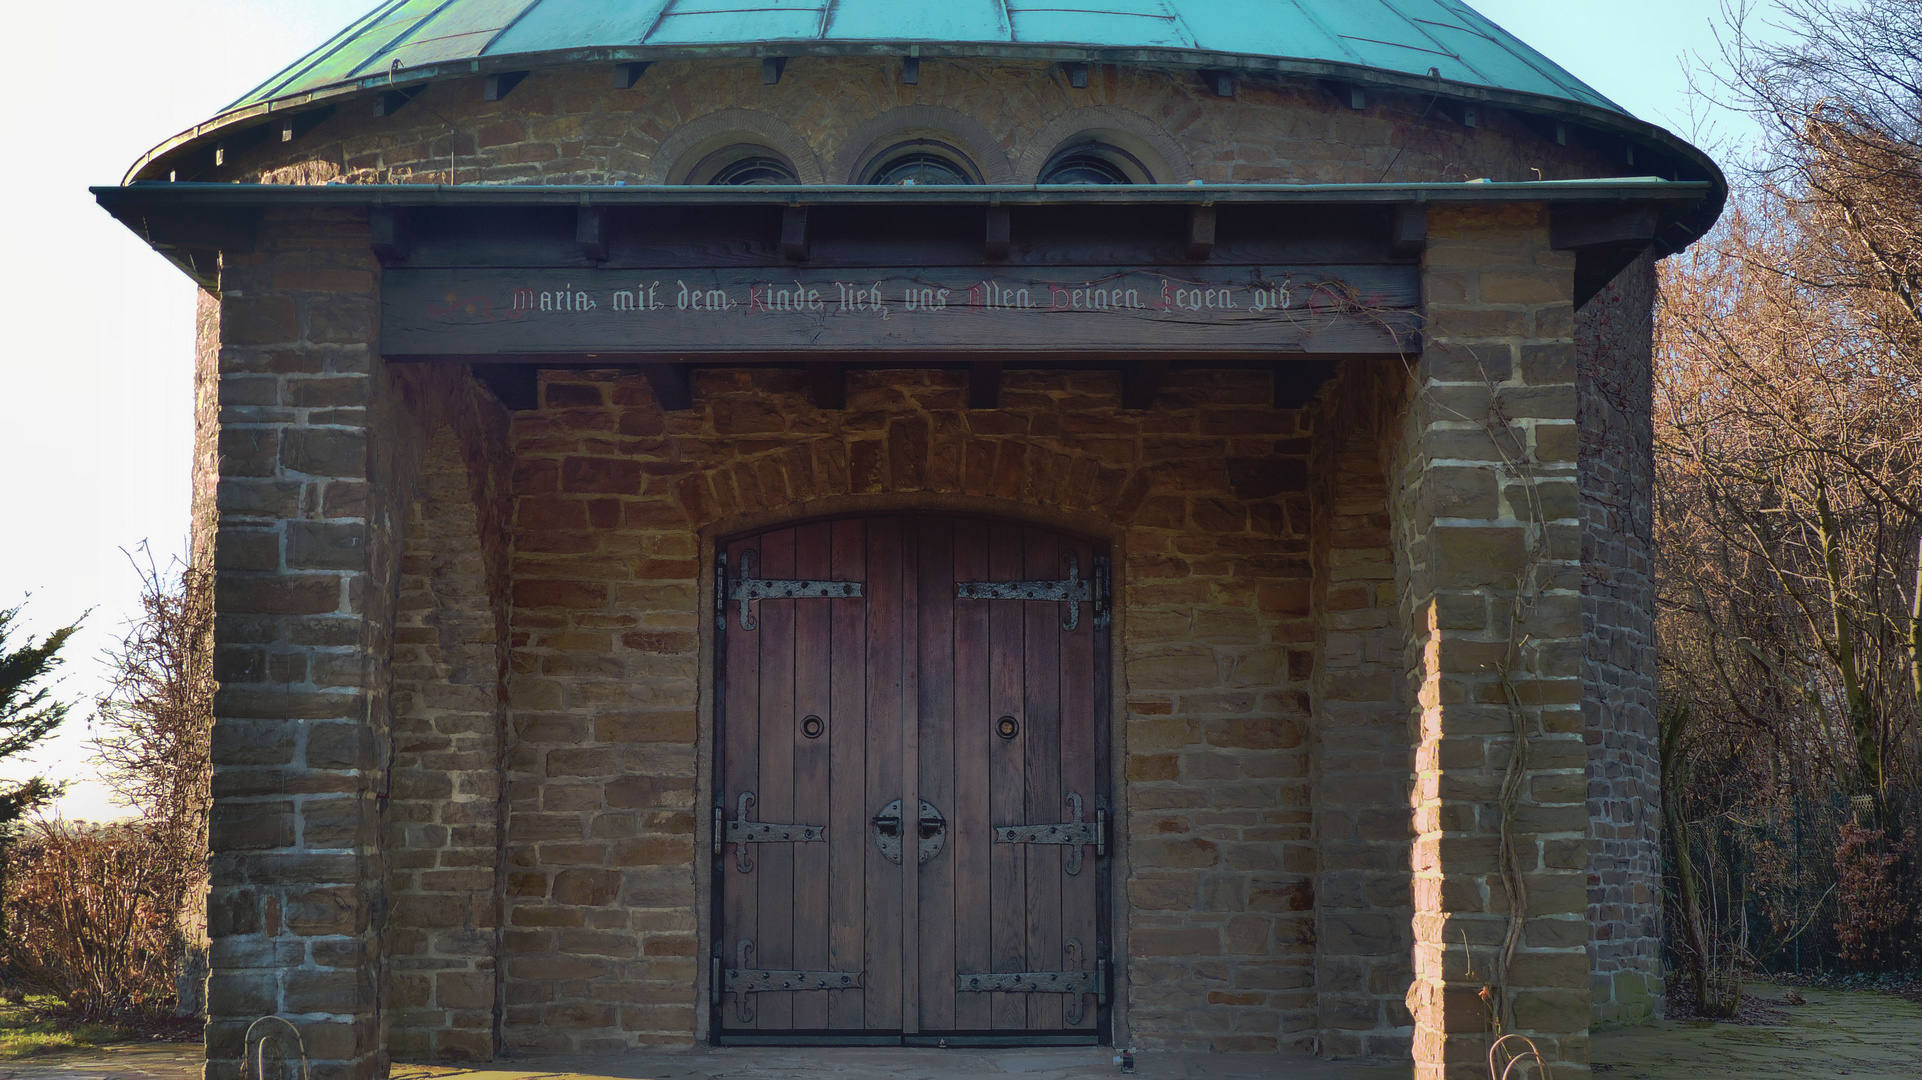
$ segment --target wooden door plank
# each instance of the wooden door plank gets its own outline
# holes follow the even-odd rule
[[[866,954],[867,882],[866,869],[870,854],[878,858],[869,840],[868,821],[872,814],[867,779],[867,747],[869,740],[866,682],[868,599],[834,599],[826,601],[830,614],[830,700],[825,737],[831,752],[829,832],[827,845],[830,870],[829,906],[831,923],[828,970],[869,972],[873,968]],[[867,581],[867,543],[865,526],[860,520],[843,520],[832,524],[831,578],[839,580]],[[864,989],[830,991],[828,1027],[833,1030],[857,1030],[865,1027]]]
[[[919,534],[910,519],[900,528],[902,576],[900,629],[903,636],[899,704],[900,708],[902,831],[901,890],[902,902],[901,933],[901,997],[902,1031],[908,1035],[920,1032],[919,891],[918,827],[920,795],[919,780],[919,691],[921,656],[919,645]]]
[[[826,726],[831,714],[831,600],[814,599],[794,602],[794,700],[790,730],[794,753],[793,822],[825,825],[830,812],[830,744]],[[794,881],[794,965],[797,970],[829,971],[829,850],[824,843],[792,844]],[[796,529],[795,577],[818,580],[832,577],[831,525],[816,522]],[[828,1026],[829,990],[794,994],[793,1027],[798,1030],[822,1030]],[[821,724],[815,737],[808,737],[810,717]]]
[[[991,711],[994,717],[1012,716],[1018,725],[1013,739],[995,738],[990,751],[991,812],[994,825],[1025,824],[1026,743],[1029,729],[1024,698],[1025,641],[1022,603],[988,602]],[[1026,971],[1025,864],[1018,844],[992,844],[991,849],[990,903],[992,972]],[[1012,581],[1025,577],[1025,553],[1021,527],[997,523],[989,525],[989,580]],[[1000,1030],[1027,1028],[1026,994],[990,993],[991,1027]]]
[[[869,524],[867,596],[868,602],[866,689],[868,727],[866,807],[862,829],[864,837],[870,836],[867,820],[901,794],[902,750],[902,551],[900,518],[877,518]],[[886,859],[871,841],[865,845],[867,908],[864,930],[867,960],[864,1027],[899,1031],[902,1017],[901,977],[903,916],[901,868]]]
[[[796,822],[794,795],[795,718],[794,713],[796,609],[801,600],[759,600],[757,607],[762,643],[760,737],[761,770],[757,820],[789,823]],[[795,845],[789,844],[757,844],[755,854],[760,897],[762,938],[756,942],[756,966],[777,969],[797,969],[794,951]],[[794,578],[796,571],[796,537],[793,528],[765,534],[760,542],[760,574],[769,578]],[[793,1026],[793,992],[758,993],[756,1028],[764,1030],[790,1030]]]
[[[1058,681],[1061,706],[1060,766],[1062,790],[1081,794],[1084,820],[1095,820],[1098,790],[1094,700],[1094,649],[1095,623],[1091,604],[1083,610],[1076,630],[1061,632]],[[1097,956],[1098,881],[1105,861],[1097,859],[1093,846],[1083,847],[1078,873],[1061,878],[1061,935],[1064,941],[1071,938],[1081,942],[1080,963],[1085,970],[1093,970]],[[1068,543],[1084,573],[1092,575],[1094,548],[1084,542]],[[1097,1025],[1094,1000],[1084,997],[1080,1010],[1082,1019],[1071,1027],[1091,1029]]]
[[[945,516],[923,515],[920,519],[919,564],[919,746],[920,796],[949,820],[942,851],[919,871],[920,1030],[926,1031],[955,1030],[956,908],[954,858],[956,687],[954,640],[955,575],[954,520]]]
[[[989,754],[996,739],[991,684],[989,648],[989,612],[996,602],[970,599],[954,601],[955,666],[954,787],[949,843],[953,850],[955,954],[956,971],[981,972],[992,971],[991,930],[992,822]],[[957,519],[954,528],[954,576],[959,580],[989,580],[988,529],[979,519]],[[990,994],[956,994],[954,1029],[974,1031],[991,1028]]]
[[[727,820],[736,816],[740,792],[757,790],[759,770],[760,631],[743,631],[735,605],[728,605],[721,614],[732,621],[726,629],[724,640],[727,651],[724,727],[721,732],[722,781],[717,795]],[[722,926],[717,937],[725,967],[737,963],[739,941],[758,939],[758,882],[753,874],[740,874],[736,868],[739,852],[731,844],[723,849],[719,885],[722,895]],[[739,1020],[737,1002],[729,995],[720,1005],[723,1029],[751,1028]],[[729,573],[738,576],[741,554],[749,545],[737,541],[727,549]]]
[[[1061,785],[1060,643],[1063,612],[1060,602],[1023,602],[1026,630],[1025,698],[1027,714],[1025,812],[1027,822],[1062,821],[1064,808]],[[1065,848],[1057,845],[1023,845],[1026,859],[1027,970],[1062,970],[1061,893]],[[1026,572],[1028,579],[1059,579],[1064,572],[1063,546],[1058,536],[1038,530],[1026,531]],[[1031,1027],[1040,1031],[1064,1027],[1061,994],[1030,994],[1027,1009]]]

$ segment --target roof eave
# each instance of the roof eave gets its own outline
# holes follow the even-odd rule
[[[1614,109],[1566,98],[1413,75],[1342,62],[1164,48],[1120,48],[1012,43],[867,42],[794,40],[709,46],[595,47],[466,59],[350,80],[233,109],[180,133],[147,152],[125,173],[123,184],[147,178],[168,157],[285,113],[303,111],[360,95],[457,78],[578,64],[787,56],[899,56],[912,46],[923,59],[960,57],[1147,65],[1196,69],[1219,69],[1254,75],[1327,80],[1416,94],[1428,94],[1584,124],[1673,156],[1696,167],[1702,177],[1726,193],[1726,181],[1716,163],[1700,150],[1662,128]]]

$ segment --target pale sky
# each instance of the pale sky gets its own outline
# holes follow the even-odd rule
[[[189,506],[193,289],[187,279],[97,208],[85,188],[118,181],[137,156],[174,133],[205,119],[374,5],[372,0],[96,0],[14,5],[8,14],[17,105],[0,119],[1,289],[13,322],[0,363],[5,419],[0,425],[0,460],[14,463],[0,496],[0,608],[31,594],[15,631],[37,637],[91,610],[70,646],[58,693],[77,704],[64,732],[31,761],[0,764],[0,776],[36,770],[72,784],[59,809],[69,817],[97,818],[120,814],[97,781],[86,745],[91,697],[103,687],[99,652],[118,638],[137,609],[138,580],[123,551],[148,542],[162,562],[184,551]],[[1699,139],[1680,59],[1687,53],[1713,53],[1718,0],[1477,0],[1474,7],[1642,118]]]

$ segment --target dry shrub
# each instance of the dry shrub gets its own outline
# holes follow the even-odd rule
[[[161,845],[139,828],[126,825],[91,825],[42,820],[31,823],[6,853],[5,879],[0,881],[0,906],[7,920],[0,930],[0,958],[11,981],[30,991],[55,995],[79,1019],[100,1022],[152,1019],[172,1010],[180,951],[174,911],[164,901],[168,859]]]
[[[1906,830],[1900,842],[1890,840],[1885,829],[1847,823],[1840,828],[1835,857],[1838,907],[1837,936],[1842,957],[1863,970],[1880,971],[1897,969],[1908,960],[1915,901],[1898,880],[1903,862],[1915,849],[1916,833],[1913,828]]]

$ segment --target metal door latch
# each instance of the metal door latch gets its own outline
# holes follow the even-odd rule
[[[1110,602],[1109,563],[1105,556],[1095,556],[1092,579],[1080,579],[1078,556],[1071,552],[1064,556],[1068,571],[1064,579],[1009,582],[978,581],[956,583],[956,597],[965,599],[1051,601],[1064,603],[1062,625],[1064,630],[1073,631],[1079,626],[1081,602],[1091,602],[1097,626],[1106,625]]]
[[[1081,994],[1092,993],[1096,995],[1098,1005],[1106,1005],[1108,1000],[1108,961],[1100,960],[1093,971],[1077,970],[1082,961],[1080,940],[1071,938],[1063,945],[1068,970],[1004,973],[957,974],[957,991],[967,992],[1057,993],[1071,995],[1064,1014],[1068,1025],[1078,1024],[1082,1018]]]
[[[737,869],[744,874],[753,872],[754,864],[747,855],[747,845],[755,843],[825,842],[826,826],[759,822],[748,819],[756,798],[752,791],[740,792],[736,820],[723,822],[723,810],[718,806],[714,808],[713,852],[719,856],[725,843],[737,844]]]
[[[893,863],[901,864],[903,856],[902,827],[901,813],[903,800],[896,799],[880,810],[871,821],[874,842],[883,855]],[[917,864],[925,865],[941,851],[945,843],[946,820],[937,808],[923,799],[920,803],[918,826]]]
[[[754,575],[758,560],[758,552],[752,548],[740,552],[740,576],[727,584],[727,598],[739,602],[739,617],[742,631],[754,631],[759,624],[752,606],[753,601],[765,599],[842,598],[862,598],[864,594],[862,582],[789,579],[757,579]]]
[[[762,992],[786,992],[861,988],[864,972],[809,971],[758,969],[752,967],[754,944],[746,939],[739,942],[737,952],[739,967],[719,972],[721,960],[718,956],[714,958],[715,971],[722,976],[716,982],[716,993],[732,993],[736,995],[736,1017],[742,1024],[751,1023],[754,1018],[746,994]]]
[[[1082,861],[1082,845],[1094,845],[1097,858],[1106,856],[1107,811],[1104,798],[1096,797],[1096,821],[1082,822],[1083,804],[1080,793],[1070,792],[1063,799],[1071,809],[1067,820],[1061,823],[997,826],[994,830],[994,842],[1001,843],[1054,844],[1067,846],[1065,872],[1071,875],[1078,874]]]

